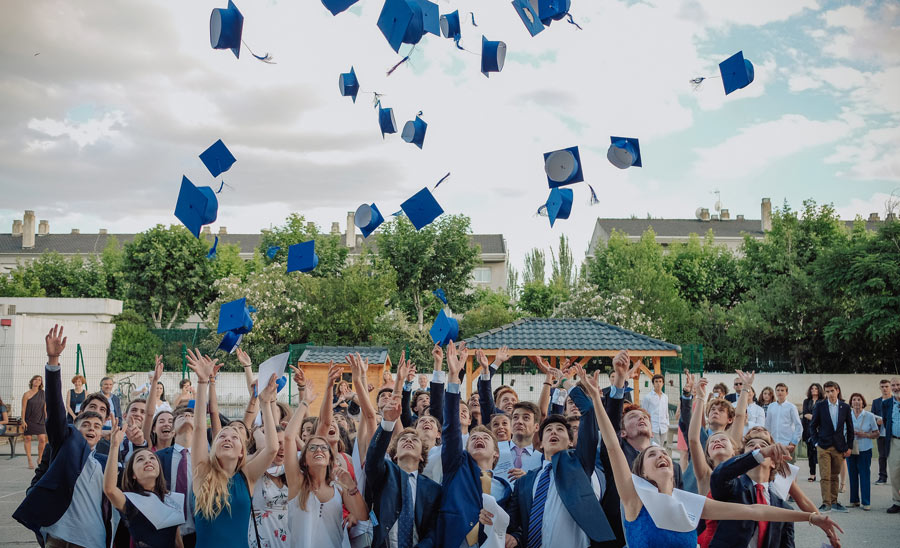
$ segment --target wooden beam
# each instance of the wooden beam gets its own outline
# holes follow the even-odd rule
[[[660,356],[653,356],[652,361],[654,369],[654,374],[661,374],[661,360]]]
[[[643,373],[649,377],[652,377],[652,374],[648,368],[641,362],[638,379],[635,383],[633,397],[633,401],[636,405],[640,405],[640,387],[639,383],[640,379],[640,373]],[[632,363],[636,363],[642,360],[639,359],[637,360],[632,360]]]
[[[465,372],[468,383],[469,388],[467,393],[462,401],[466,401],[470,398],[473,393],[473,386],[475,379],[473,373],[473,365],[474,357],[473,353],[470,353],[467,358],[466,363],[466,368]]]
[[[544,356],[548,357],[552,356],[563,357],[581,356],[588,357],[614,357],[623,349],[611,350],[558,349],[509,349],[510,357]],[[635,357],[674,356],[678,355],[677,351],[673,350],[658,350],[624,349],[628,350],[629,354]],[[488,349],[483,349],[486,355],[496,355],[498,349]],[[469,349],[474,352],[475,349]]]

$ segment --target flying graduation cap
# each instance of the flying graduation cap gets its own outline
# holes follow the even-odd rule
[[[458,43],[461,37],[461,24],[458,10],[454,11],[454,12],[445,14],[440,16],[440,28],[442,35],[446,38],[451,38]]]
[[[222,173],[228,171],[232,165],[236,162],[235,158],[230,152],[221,139],[219,139],[198,156],[214,178],[217,177]]]
[[[246,304],[246,298],[241,298],[221,305],[218,322],[217,333],[233,332],[238,335],[242,335],[250,332],[253,326],[253,320],[250,314],[250,309]]]
[[[380,106],[379,107],[378,119],[383,139],[385,134],[392,134],[397,132],[397,128],[393,113],[392,108],[384,108]]]
[[[364,238],[367,238],[378,226],[384,222],[384,218],[380,213],[375,204],[363,204],[359,206],[355,213],[354,219],[354,223],[361,231]]]
[[[481,67],[481,71],[487,78],[490,72],[500,72],[504,65],[507,48],[506,44],[501,41],[491,41],[482,35]]]
[[[574,198],[574,193],[572,189],[566,188],[552,188],[546,204],[547,212],[549,218],[551,228],[557,219],[568,219],[570,214]]]
[[[423,27],[425,32],[430,33],[437,36],[441,36],[439,9],[438,4],[429,0],[412,0],[419,6],[422,11],[423,17]]]
[[[294,271],[309,272],[313,270],[319,263],[319,258],[315,251],[315,240],[308,241],[292,245],[288,248],[287,271],[289,273]]]
[[[355,73],[354,67],[351,66],[351,69],[349,73],[341,73],[339,77],[339,86],[341,95],[345,97],[347,96],[351,96],[354,103],[359,92],[359,83]]]
[[[435,297],[436,297],[446,305],[448,302],[444,291],[442,288],[438,288],[432,292]]]
[[[427,123],[419,117],[423,113],[419,112],[414,120],[407,121],[401,134],[401,138],[408,143],[415,144],[418,148],[422,149],[427,128]]]
[[[418,44],[425,32],[423,11],[417,0],[386,0],[378,19],[377,25],[394,51],[398,53],[401,43]]]
[[[196,187],[187,177],[183,176],[174,214],[191,232],[194,236],[199,238],[201,227],[216,221],[217,215],[218,201],[212,188],[208,186]]]
[[[458,336],[459,330],[459,324],[457,320],[447,315],[442,308],[435,320],[429,332],[433,342],[442,346],[447,345],[451,340],[455,341]]]
[[[269,246],[267,249],[266,253],[267,257],[271,260],[274,260],[278,252],[281,248],[280,246]]]
[[[210,20],[210,41],[213,49],[230,49],[238,59],[239,58],[242,34],[243,16],[232,1],[229,0],[227,8],[216,8],[212,10]]]
[[[539,16],[538,9],[538,4],[537,0],[513,0],[512,4],[515,10],[524,23],[526,28],[532,37],[544,30],[544,25]]]
[[[421,190],[401,204],[402,210],[413,224],[417,231],[429,224],[444,212],[427,187]]]
[[[568,14],[571,4],[571,0],[538,0],[538,14],[540,19],[544,25],[549,26],[553,20],[559,20],[563,18]]]
[[[243,334],[238,334],[232,331],[226,331],[221,342],[216,349],[223,350],[229,354],[233,353],[237,349],[241,342]]]
[[[577,146],[550,152],[544,153],[545,169],[550,189],[551,188],[572,184],[584,181],[579,151]]]
[[[335,16],[344,11],[357,2],[359,0],[322,0],[322,3],[330,13],[331,12],[333,16]]]
[[[751,62],[743,57],[742,51],[740,51],[719,64],[720,73],[722,78],[726,95],[743,88],[753,82],[754,78],[754,68]]]
[[[616,167],[622,169],[626,169],[632,166],[638,167],[642,167],[642,162],[640,153],[639,142],[637,138],[629,138],[610,136],[611,144],[608,150],[607,157],[610,162]]]

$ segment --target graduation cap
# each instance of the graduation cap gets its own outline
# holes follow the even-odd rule
[[[443,36],[447,38],[451,38],[458,41],[461,36],[461,24],[458,10],[454,11],[454,12],[445,14],[440,16],[440,29]]]
[[[219,139],[198,156],[214,178],[220,176],[220,174],[229,170],[236,160],[224,143]]]
[[[408,143],[412,143],[422,149],[426,131],[427,129],[427,123],[417,115],[415,120],[411,120],[406,123],[401,134],[402,139]]]
[[[287,382],[287,375],[283,375],[277,379],[276,380],[276,392],[279,392],[286,386]]]
[[[457,320],[448,316],[442,308],[435,320],[429,332],[433,342],[442,346],[447,345],[451,340],[455,341],[458,336],[459,330],[459,324]]]
[[[359,206],[355,213],[354,219],[354,223],[361,231],[364,238],[368,237],[379,225],[383,223],[384,219],[374,203],[372,204],[363,204]]]
[[[438,288],[432,292],[434,296],[435,296],[446,305],[448,302],[444,291],[442,288]]]
[[[577,146],[550,152],[544,154],[545,170],[550,188],[581,182],[584,180],[578,147]]]
[[[249,333],[253,326],[253,320],[250,314],[250,310],[246,305],[246,298],[241,298],[221,305],[218,322],[217,333],[233,332],[237,335]]]
[[[351,69],[349,73],[341,73],[339,79],[339,86],[342,97],[351,96],[354,104],[359,91],[359,83],[355,73],[354,67],[351,66]]]
[[[279,246],[269,246],[267,249],[266,253],[267,257],[271,260],[275,260],[274,259],[277,254],[277,252],[282,248]]]
[[[216,8],[212,10],[210,20],[210,41],[213,49],[230,49],[238,59],[239,58],[242,34],[243,16],[232,1],[229,0],[227,8]]]
[[[319,264],[319,258],[315,252],[315,240],[308,241],[292,245],[288,249],[287,272],[299,271],[302,272],[310,272]]]
[[[415,44],[419,42],[425,32],[423,10],[415,0],[386,0],[378,19],[377,25],[394,51],[398,53],[401,43]]]
[[[379,124],[383,139],[385,134],[392,134],[397,132],[397,128],[393,113],[392,108],[387,108],[379,107],[379,112],[378,116]]]
[[[489,77],[489,72],[500,72],[504,65],[507,47],[505,43],[501,41],[490,41],[483,35],[482,40],[481,65],[481,72],[487,77]]]
[[[572,189],[566,188],[553,188],[546,203],[547,211],[549,218],[551,228],[557,219],[567,219],[570,215],[574,197],[574,193]]]
[[[439,8],[437,3],[426,0],[412,0],[419,6],[422,11],[423,17],[423,25],[424,31],[437,36],[441,36],[440,25]]]
[[[531,36],[534,36],[543,31],[545,27],[540,18],[538,12],[537,0],[513,0],[512,4],[515,10],[522,20]]]
[[[633,166],[638,167],[642,167],[642,163],[640,153],[639,142],[637,138],[629,138],[610,136],[611,144],[608,150],[607,157],[610,162],[616,167],[623,169]]]
[[[344,11],[357,2],[359,0],[322,0],[322,4],[335,16]]]
[[[240,344],[243,336],[243,334],[239,334],[232,331],[226,331],[222,340],[217,349],[222,350],[230,354],[236,350]]]
[[[421,190],[401,204],[402,209],[417,230],[419,230],[429,224],[444,212],[427,187]]]
[[[754,68],[752,64],[749,60],[744,59],[742,51],[740,51],[719,64],[720,73],[722,78],[726,95],[738,89],[742,89],[754,81]]]
[[[217,215],[218,201],[212,188],[208,186],[197,187],[184,175],[175,208],[175,215],[191,232],[195,237],[199,237],[201,226],[215,222]]]
[[[540,19],[544,25],[549,25],[554,20],[560,20],[566,16],[570,8],[571,0],[538,0],[538,14]]]

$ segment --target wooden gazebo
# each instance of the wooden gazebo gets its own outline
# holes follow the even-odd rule
[[[316,415],[321,404],[321,398],[325,393],[331,398],[332,386],[326,386],[329,363],[345,364],[344,380],[350,381],[350,372],[345,359],[347,355],[359,353],[364,360],[368,360],[369,366],[368,374],[369,382],[375,385],[376,390],[368,394],[372,402],[376,404],[377,389],[380,385],[384,369],[391,370],[391,361],[386,347],[316,346],[308,346],[300,356],[296,365],[303,370],[308,379],[313,379],[318,394],[316,400],[311,404],[310,415]],[[365,394],[367,387],[362,387]],[[354,388],[359,396],[358,388]]]
[[[661,372],[661,357],[666,356],[676,356],[680,350],[679,346],[594,319],[536,318],[526,318],[474,336],[464,340],[470,350],[466,366],[466,375],[469,385],[469,393],[473,393],[473,381],[474,349],[482,349],[491,361],[501,346],[506,345],[509,349],[510,357],[523,356],[537,356],[548,357],[551,367],[558,367],[565,358],[579,358],[578,362],[583,366],[593,357],[612,357],[622,350],[628,350],[631,358],[634,363],[650,357],[653,367],[653,372],[645,365],[641,364],[641,370],[649,376]],[[634,401],[639,401],[639,386],[634,386]]]

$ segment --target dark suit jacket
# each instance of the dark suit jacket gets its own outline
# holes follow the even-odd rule
[[[121,421],[123,416],[122,411],[121,403],[119,398],[116,394],[111,394],[110,399],[112,404],[112,408],[110,410],[110,414],[113,415]]]
[[[614,542],[617,537],[608,518],[610,509],[604,507],[596,497],[591,486],[590,476],[595,470],[597,463],[597,449],[600,442],[597,421],[591,401],[579,387],[575,387],[569,394],[582,411],[576,448],[555,454],[551,460],[556,489],[565,507],[581,529],[595,542]],[[533,500],[534,485],[543,469],[543,467],[530,471],[516,482],[514,493],[510,499],[508,510],[510,521],[507,533],[516,538],[522,548],[529,528],[529,521]],[[606,398],[618,407],[621,416],[622,400]],[[619,500],[616,495],[614,502],[615,514],[618,515]],[[611,470],[607,458],[606,470]],[[607,493],[609,489],[610,478],[607,484]],[[607,499],[603,493],[600,499]]]
[[[746,453],[735,457],[718,466],[713,473],[710,480],[710,488],[713,498],[721,501],[749,505],[756,504],[756,493],[753,481],[745,474],[759,464],[751,453]],[[747,547],[757,527],[757,522],[748,520],[723,520],[718,522],[716,532],[709,546],[714,548]],[[794,548],[794,530],[793,523],[769,522],[763,545],[767,548]],[[768,491],[770,506],[790,508],[770,487]]]
[[[851,410],[848,404],[842,401],[838,400],[838,414],[837,429],[834,428],[828,406],[828,399],[818,402],[813,411],[813,417],[810,423],[811,441],[820,447],[825,448],[833,447],[842,454],[852,447],[854,435],[854,430],[850,414]]]
[[[435,418],[440,426],[443,422],[444,383],[431,382],[429,391],[430,399],[429,414]],[[414,390],[406,390],[405,387],[402,391],[401,402],[401,414],[400,421],[403,427],[410,427],[419,417],[411,411],[411,396]]]
[[[630,390],[625,392],[624,397],[624,401],[631,403],[633,403],[633,392],[634,391]],[[610,387],[606,387],[602,389],[602,395],[605,401],[609,397]],[[625,386],[626,390],[628,387],[628,381],[626,381]]]
[[[494,414],[503,413],[503,411],[495,406],[490,380],[484,380],[479,376],[477,382],[477,386],[479,397],[479,404],[481,411],[482,423],[489,426],[491,418]],[[489,367],[491,379],[493,376],[495,369]]]
[[[374,526],[372,548],[387,548],[389,532],[399,518],[402,506],[402,490],[403,472],[397,464],[384,458],[393,436],[379,426],[367,450],[365,466],[366,478],[366,487],[365,498],[378,520]],[[414,519],[419,541],[416,548],[430,548],[436,546],[437,521],[441,495],[441,486],[437,483],[421,474],[417,474]]]
[[[76,482],[92,452],[90,447],[80,432],[72,425],[67,424],[65,407],[62,399],[61,374],[58,369],[54,371],[46,370],[45,374],[47,417],[46,427],[49,444],[52,448],[51,463],[46,472],[33,487],[13,514],[14,519],[33,531],[40,538],[40,528],[54,524],[64,515],[71,502]],[[94,453],[94,458],[105,468],[106,460],[105,456]],[[107,530],[107,544],[111,537],[111,528],[108,518],[105,523]],[[85,524],[85,526],[100,526],[100,524]]]
[[[894,405],[900,405],[900,403],[896,402],[893,397],[882,402],[882,415],[884,423],[887,441],[885,445],[886,450],[885,453],[885,457],[889,456],[890,453],[893,428],[893,415],[892,411]]]
[[[174,450],[174,446],[170,446],[157,451],[156,452],[157,457],[159,460],[165,480],[167,489],[172,492],[173,488],[171,474],[171,468]]]

